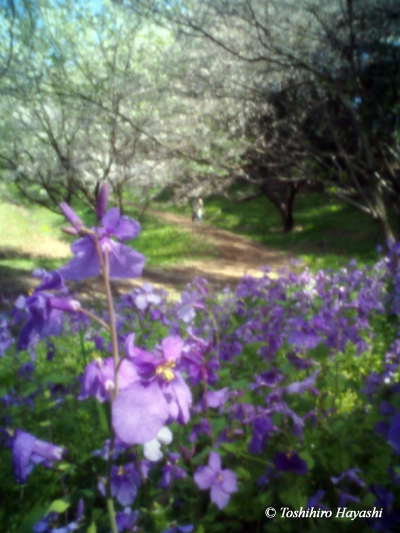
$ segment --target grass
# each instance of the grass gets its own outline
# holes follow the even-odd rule
[[[205,200],[205,222],[247,237],[277,251],[282,251],[304,260],[306,264],[314,268],[335,268],[344,264],[352,257],[363,263],[372,263],[378,256],[376,248],[380,241],[377,227],[370,217],[346,204],[319,193],[304,193],[297,196],[294,209],[295,229],[290,233],[283,233],[281,219],[276,209],[266,197],[259,197],[250,201],[240,202],[231,201],[224,197],[210,197]],[[177,212],[190,215],[192,207],[188,206],[170,208]]]
[[[13,203],[1,201],[0,206],[0,231],[2,236],[0,247],[0,266],[25,270],[32,270],[38,267],[49,269],[57,268],[69,254],[68,246],[60,238],[60,228],[63,222],[62,217],[38,206],[33,206],[29,208]]]
[[[53,270],[64,264],[67,259],[71,257],[69,246],[74,239],[61,232],[61,226],[65,224],[65,219],[59,215],[39,206],[29,206],[8,197],[8,201],[0,201],[0,230],[2,237],[0,247],[0,269],[14,270],[29,272],[38,267]],[[215,250],[195,236],[177,226],[163,223],[151,216],[146,214],[141,220],[142,230],[138,238],[130,243],[136,250],[144,254],[147,259],[146,264],[153,266],[168,266],[181,263],[188,260],[215,256]],[[89,208],[83,205],[74,206],[80,217],[90,226],[95,224],[95,216]],[[126,214],[137,217],[138,213],[133,207],[129,206]]]
[[[201,259],[215,257],[215,251],[213,247],[203,241],[198,237],[185,230],[175,225],[166,224],[158,220],[154,217],[146,214],[141,221],[143,230],[135,241],[133,241],[134,248],[146,256],[146,264],[153,266],[169,266],[179,264],[189,260]]]

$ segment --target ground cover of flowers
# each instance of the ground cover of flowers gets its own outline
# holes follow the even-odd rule
[[[97,206],[98,226],[89,230],[67,205],[61,207],[71,226],[66,230],[80,237],[72,247],[74,258],[57,272],[35,271],[39,285],[31,295],[21,295],[0,320],[0,370],[1,440],[0,456],[1,532],[105,532],[332,531],[397,531],[400,527],[400,391],[399,368],[400,247],[395,244],[376,266],[359,268],[355,262],[337,272],[282,271],[278,279],[244,277],[236,288],[211,292],[206,280],[196,278],[175,303],[168,303],[165,292],[144,284],[113,303],[108,279],[140,276],[145,258],[123,243],[139,234],[140,224],[112,209],[106,212],[108,191],[104,187]],[[85,309],[78,296],[69,293],[65,282],[99,274],[103,276],[107,301],[104,309]],[[299,519],[279,518],[280,510],[333,510],[333,518],[304,517]],[[334,516],[338,507],[360,512],[357,519]],[[273,520],[264,515],[269,506],[279,511]],[[374,507],[382,511],[381,517],[367,517]]]

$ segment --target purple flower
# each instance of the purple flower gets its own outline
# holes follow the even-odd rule
[[[267,486],[270,482],[270,479],[273,473],[273,469],[270,465],[263,474],[258,478],[257,483],[258,486],[263,488]]]
[[[2,357],[7,349],[10,347],[13,342],[13,339],[10,332],[9,328],[10,324],[8,319],[4,316],[0,315],[0,357]]]
[[[180,458],[180,454],[170,453],[168,455],[169,459],[168,459],[166,464],[163,468],[162,473],[162,479],[159,485],[161,488],[165,489],[169,487],[174,479],[182,479],[187,476],[186,472],[178,466],[178,462]]]
[[[182,292],[180,300],[176,307],[176,313],[177,317],[187,324],[188,324],[192,321],[196,314],[195,309],[204,309],[203,296],[195,289],[192,293],[185,291]]]
[[[387,435],[387,442],[391,445],[395,452],[400,454],[400,412],[392,417]]]
[[[329,510],[327,509],[329,508],[322,504],[321,503],[322,498],[325,496],[326,491],[320,489],[309,499],[306,505],[306,509],[316,507],[320,509]]]
[[[22,306],[29,311],[29,316],[28,320],[21,330],[17,344],[18,351],[27,349],[40,339],[52,335],[59,335],[62,330],[62,315],[61,311],[53,309],[50,304],[51,296],[44,293],[39,292],[26,299],[19,298],[16,303],[17,307]]]
[[[136,292],[136,295],[132,297],[133,300],[136,306],[139,310],[144,311],[152,305],[156,305],[160,304],[162,300],[160,294],[154,293],[154,287],[147,283],[143,283],[142,287],[138,290],[132,292]]]
[[[32,346],[38,340],[53,335],[59,335],[62,330],[62,311],[75,313],[79,308],[81,304],[76,300],[58,297],[54,295],[54,291],[65,292],[65,286],[61,275],[57,272],[48,273],[44,271],[34,271],[35,277],[42,277],[42,283],[35,290],[29,298],[19,297],[15,304],[16,308],[28,311],[29,315],[28,320],[21,330],[17,345],[17,350],[24,350]]]
[[[216,408],[223,407],[229,397],[229,387],[225,387],[225,388],[215,391],[207,391],[206,396],[207,406],[212,408]]]
[[[336,485],[343,481],[344,480],[351,482],[358,486],[358,487],[363,488],[365,487],[365,483],[358,475],[358,473],[361,473],[361,470],[357,468],[350,468],[342,473],[340,476],[336,477],[331,477],[331,481]]]
[[[26,482],[29,475],[36,464],[42,464],[49,468],[53,466],[53,462],[62,460],[64,449],[51,443],[37,439],[36,437],[19,429],[17,429],[12,440],[12,455],[15,475],[18,483],[22,484]]]
[[[237,491],[237,484],[236,475],[229,469],[222,470],[221,465],[221,457],[215,452],[210,452],[209,461],[208,466],[198,468],[194,475],[194,480],[201,490],[211,488],[211,500],[217,505],[220,510],[228,504],[231,494]]]
[[[113,452],[112,457],[114,462],[118,456],[127,449],[127,445],[121,441],[117,437],[114,441]],[[94,456],[103,458],[105,460],[109,460],[110,448],[110,439],[107,439],[104,444],[103,449],[98,449],[93,452]]]
[[[114,383],[115,375],[113,358],[102,359],[98,358],[88,364],[81,379],[81,390],[78,399],[84,400],[91,396],[96,397],[100,403],[109,400],[114,390]],[[119,366],[118,377],[119,390],[122,390],[135,381],[139,379],[136,369],[130,361],[123,360]]]
[[[347,504],[352,503],[358,503],[360,502],[360,498],[349,493],[341,490],[339,490],[339,497],[338,504],[339,502],[339,507],[345,507]]]
[[[121,533],[124,531],[133,531],[133,526],[137,520],[139,516],[139,511],[132,511],[129,507],[125,507],[124,511],[116,513],[116,519],[117,529],[119,533]]]
[[[202,433],[207,435],[210,436],[210,427],[209,422],[206,418],[202,418],[199,423],[195,424],[192,429],[191,433],[188,439],[191,443],[195,442],[197,440],[198,436],[198,435]]]
[[[126,506],[130,505],[135,501],[141,482],[141,478],[139,473],[136,468],[135,464],[131,463],[123,466],[112,466],[111,475],[111,493],[121,505]]]
[[[116,434],[119,439],[128,444],[144,444],[156,438],[157,434],[164,426],[169,416],[169,406],[161,389],[155,380],[145,385],[138,381],[121,391],[115,399],[112,406],[112,423]]]
[[[97,198],[96,207],[96,212],[98,219],[101,219],[105,213],[108,203],[109,195],[110,191],[110,187],[109,183],[105,182],[104,182],[101,187]]]
[[[32,532],[35,533],[50,533],[52,528],[53,523],[54,524],[58,517],[58,513],[52,512],[51,512],[34,525],[33,528]]]
[[[395,507],[395,496],[382,486],[376,484],[371,486],[371,492],[377,497],[373,505],[383,509],[382,517],[372,519],[372,526],[374,530],[379,531],[388,532],[395,531],[400,523],[400,516]]]
[[[266,444],[266,440],[270,437],[272,432],[276,430],[276,428],[269,417],[263,417],[257,418],[253,421],[253,432],[252,439],[249,445],[249,451],[253,454],[258,454],[262,453],[265,448]]]
[[[319,394],[318,390],[314,386],[316,378],[319,374],[319,370],[317,370],[310,376],[309,376],[300,382],[294,382],[285,388],[285,392],[288,394],[303,394],[306,390],[310,390],[316,397]]]
[[[308,470],[307,463],[302,459],[299,456],[296,452],[280,452],[275,455],[274,459],[274,463],[277,470],[285,472],[290,470],[298,475],[303,475],[307,474]]]
[[[304,348],[307,350],[314,348],[323,340],[312,328],[308,323],[304,321],[302,317],[298,317],[292,321],[293,330],[288,338],[288,342],[294,345],[299,348]]]
[[[158,419],[157,429],[153,432],[151,437],[136,443],[142,443],[152,440],[164,424],[160,427],[161,420],[166,421],[165,414],[167,408],[170,417],[182,424],[187,423],[190,417],[189,409],[192,403],[192,398],[190,390],[179,372],[176,368],[179,363],[183,346],[183,340],[177,336],[171,336],[162,340],[160,350],[161,354],[147,352],[134,346],[134,335],[129,335],[125,343],[126,354],[135,365],[143,382],[134,388],[136,394],[140,388],[148,390],[145,396],[151,402],[150,389],[158,398],[158,408],[155,404],[146,406],[141,398],[137,398],[139,410],[144,414],[147,408],[153,417],[159,408],[161,415]],[[128,403],[133,410],[136,399],[128,398],[130,394],[128,389],[116,399],[117,405]],[[155,393],[157,388],[159,392]],[[123,436],[119,437],[124,440]]]
[[[183,526],[175,526],[168,529],[161,533],[191,533],[193,530],[194,526],[191,524]]]
[[[95,233],[99,243],[99,247],[104,259],[107,252],[109,260],[109,277],[113,279],[136,278],[141,275],[145,261],[145,257],[128,246],[115,241],[110,237],[114,236],[121,241],[129,240],[134,238],[140,233],[140,224],[134,220],[125,216],[121,216],[118,208],[112,208],[101,218],[102,227],[86,231],[87,235],[79,239],[70,247],[75,256],[70,262],[58,270],[64,279],[78,281],[93,276],[97,276],[100,272],[100,263],[95,244]]]

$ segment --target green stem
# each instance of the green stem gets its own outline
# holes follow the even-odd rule
[[[116,398],[118,394],[119,390],[118,383],[118,375],[119,355],[118,342],[115,321],[115,315],[114,311],[112,294],[111,289],[109,278],[109,259],[108,252],[106,249],[105,254],[105,267],[103,273],[103,277],[107,300],[109,314],[110,326],[110,331],[112,346],[112,350],[114,361],[114,398]]]
[[[240,456],[249,460],[253,461],[258,462],[264,465],[270,466],[272,464],[268,461],[267,461],[257,458],[253,456],[248,455],[244,453],[240,453]]]
[[[109,257],[107,248],[104,252],[104,256],[99,244],[99,241],[97,233],[94,236],[94,242],[100,264],[107,301],[107,305],[109,314],[109,320],[110,324],[109,329],[112,345],[112,351],[114,362],[114,393],[112,396],[112,401],[118,394],[119,389],[118,384],[118,372],[119,356],[118,343],[115,322],[115,317],[112,294],[110,285],[109,274]]]
[[[118,531],[115,517],[115,513],[114,504],[112,498],[107,498],[106,503],[107,501],[107,509],[110,521],[110,524],[112,533],[118,533]]]
[[[108,330],[110,333],[112,345],[112,351],[114,363],[114,391],[111,397],[111,404],[117,396],[119,388],[118,383],[119,358],[118,341],[116,329],[114,308],[109,276],[109,257],[107,247],[104,251],[104,257],[99,242],[97,232],[94,237],[94,241],[100,264],[107,301],[109,316],[109,326]],[[107,507],[112,533],[118,533],[115,516],[115,511],[113,501],[111,495],[111,473],[115,440],[115,433],[111,425],[110,445],[108,459],[107,469],[106,496]]]

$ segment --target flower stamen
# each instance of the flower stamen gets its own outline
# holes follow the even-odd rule
[[[174,374],[171,369],[175,367],[175,363],[176,362],[171,359],[169,359],[166,363],[162,364],[159,365],[156,370],[156,375],[160,375],[168,382],[172,381],[175,377]]]

